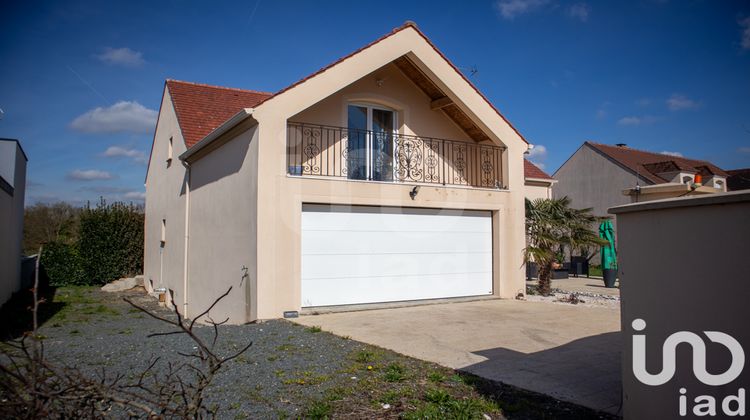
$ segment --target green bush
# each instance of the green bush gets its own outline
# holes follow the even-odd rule
[[[136,275],[142,273],[143,267],[143,241],[144,215],[140,207],[119,202],[108,204],[102,199],[95,208],[88,206],[81,211],[78,238],[78,248],[81,260],[81,267],[88,284],[104,284],[122,277]]]
[[[45,245],[41,257],[40,263],[48,279],[51,286],[55,286],[76,285],[85,284],[85,277],[81,265],[81,261],[79,253],[75,244],[70,244],[62,242],[52,242]]]

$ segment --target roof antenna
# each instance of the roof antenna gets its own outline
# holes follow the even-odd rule
[[[476,65],[472,65],[471,67],[467,68],[458,68],[461,70],[466,73],[468,73],[468,77],[474,77],[479,71]]]

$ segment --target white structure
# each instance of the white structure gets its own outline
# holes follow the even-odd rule
[[[4,303],[10,298],[12,294],[20,289],[21,273],[21,260],[23,236],[23,224],[27,158],[18,140],[0,138],[0,304]]]

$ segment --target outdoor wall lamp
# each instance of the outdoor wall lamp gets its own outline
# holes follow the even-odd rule
[[[410,198],[413,200],[415,200],[415,198],[419,192],[420,186],[415,186],[409,193]]]

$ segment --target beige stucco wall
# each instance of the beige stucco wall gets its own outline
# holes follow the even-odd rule
[[[164,287],[173,291],[176,302],[181,305],[184,301],[183,289],[185,224],[185,181],[186,171],[178,157],[186,148],[168,90],[165,89],[155,134],[146,182],[144,255],[144,273],[147,285],[151,280],[154,288]],[[173,137],[173,155],[171,165],[167,167],[168,145],[169,137]],[[160,247],[162,219],[166,219],[166,239],[164,249]]]
[[[538,182],[527,180],[525,183],[525,197],[530,200],[543,199],[552,199],[552,185],[546,183]]]
[[[231,286],[233,291],[209,314],[214,320],[221,321],[228,317],[231,323],[242,323],[257,318],[255,299],[257,240],[257,181],[258,131],[256,126],[242,132],[217,149],[190,165],[190,190],[188,280],[188,316],[194,316],[207,308]]]
[[[3,155],[3,176],[14,189],[12,195],[0,189],[0,305],[6,302],[12,294],[20,289],[21,261],[23,236],[24,206],[26,178],[26,160],[22,151],[16,142],[4,140],[0,143],[0,151]]]
[[[284,94],[275,97],[254,110],[253,117],[259,121],[260,128],[258,170],[258,218],[257,296],[258,300],[257,318],[277,318],[284,310],[300,310],[300,223],[302,202],[323,203],[489,210],[493,211],[495,295],[509,298],[524,292],[522,250],[524,246],[524,213],[523,154],[527,145],[464,80],[412,29],[408,28],[374,45],[357,55]],[[379,68],[404,54],[410,54],[410,58],[458,104],[501,146],[507,146],[506,161],[503,165],[509,190],[505,191],[435,187],[423,186],[414,202],[408,197],[412,185],[344,181],[291,177],[286,175],[286,121],[293,116],[311,123],[312,114],[299,114],[304,110],[372,73],[372,68]],[[412,109],[410,115],[427,115],[430,111],[426,99],[421,102],[428,110]],[[343,104],[331,106],[328,115],[341,115]],[[417,103],[419,96],[415,93],[413,98],[404,98],[404,103]],[[458,136],[455,132],[449,136],[429,132],[436,137]],[[405,117],[407,127],[418,127]]]
[[[618,251],[622,314],[624,418],[677,418],[679,388],[686,388],[691,419],[693,400],[697,395],[710,395],[717,398],[717,410],[720,415],[722,398],[729,394],[737,395],[737,389],[750,384],[750,370],[747,365],[740,377],[727,385],[707,386],[698,381],[693,374],[693,360],[689,345],[683,343],[677,353],[676,376],[664,385],[648,386],[638,381],[632,370],[633,351],[632,334],[645,334],[647,349],[646,363],[650,373],[658,373],[662,368],[662,345],[668,336],[678,331],[688,331],[700,335],[707,346],[707,368],[710,373],[720,374],[729,366],[729,351],[709,342],[702,331],[719,331],[731,335],[743,346],[746,354],[750,349],[750,328],[746,325],[750,315],[750,276],[745,263],[750,245],[750,192],[744,191],[626,205],[612,209],[620,225]],[[646,328],[641,332],[635,332],[631,323],[636,319],[646,320]]]

